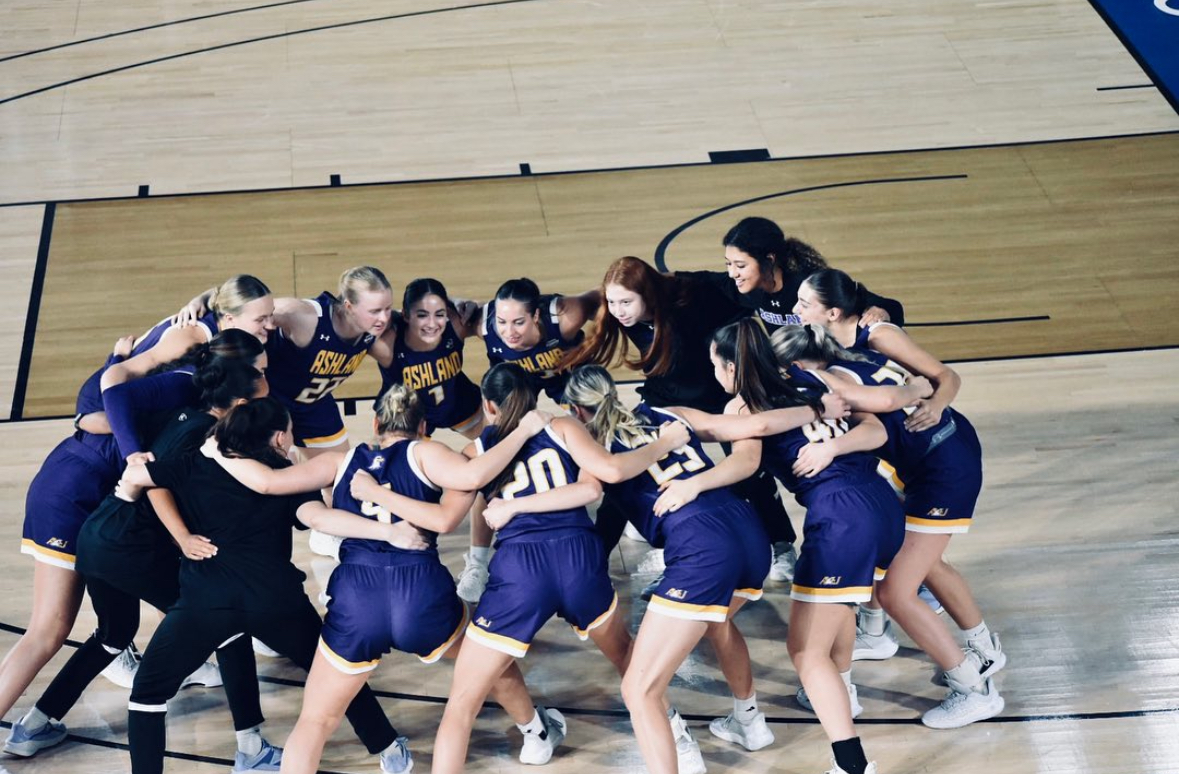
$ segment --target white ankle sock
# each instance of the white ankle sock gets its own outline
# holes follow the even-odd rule
[[[850,668],[848,671],[839,673],[846,687],[850,690],[852,684],[851,671]]]
[[[756,691],[750,697],[743,699],[734,697],[734,715],[737,721],[744,725],[751,723],[757,715],[759,711]]]
[[[468,555],[470,561],[486,566],[489,562],[490,555],[491,551],[490,547],[478,546],[471,545]]]
[[[534,714],[531,720],[525,724],[517,724],[518,729],[523,733],[528,734],[540,734],[544,729],[544,725],[542,720],[539,715],[539,712],[534,709]]]
[[[238,750],[244,754],[250,756],[256,755],[261,751],[263,740],[260,731],[260,726],[254,726],[254,727],[236,732]]]
[[[985,685],[974,663],[969,659],[965,659],[957,666],[945,672],[947,680],[967,688],[971,691],[981,693],[985,692]]]
[[[981,639],[985,639],[989,644],[991,636],[990,630],[984,620],[979,625],[970,629],[961,630],[967,642],[970,642]]]
[[[883,635],[886,621],[884,612],[882,608],[870,608],[862,605],[859,610],[859,627],[867,634],[873,636],[879,636]]]
[[[49,722],[50,718],[35,706],[20,720],[20,724],[28,731],[36,731],[42,728]]]

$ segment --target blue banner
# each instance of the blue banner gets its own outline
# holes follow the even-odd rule
[[[1179,0],[1089,0],[1175,110],[1179,113]]]

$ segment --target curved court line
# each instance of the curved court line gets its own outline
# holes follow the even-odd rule
[[[999,716],[977,722],[986,723],[1013,723],[1117,719],[1179,714],[1179,705],[1162,709]],[[553,707],[564,713],[574,715],[621,718],[630,717],[627,709],[594,709],[560,706]],[[371,689],[377,697],[434,704],[446,704],[447,697],[413,694]],[[921,718],[873,718],[867,719],[860,717],[855,723],[862,725],[883,725],[888,726],[921,725]],[[778,724],[819,724],[819,719],[812,715],[796,717],[767,716],[767,722]],[[305,687],[305,681],[258,675],[259,682],[269,684],[293,687]],[[71,735],[74,740],[127,750],[126,745]],[[716,714],[695,714],[681,713],[685,719],[696,721],[711,721]],[[8,623],[0,622],[0,630],[22,634],[27,630]],[[201,758],[183,753],[167,753],[171,756],[197,760]],[[77,649],[82,644],[68,639],[65,644]],[[0,726],[11,728],[11,723],[0,721]],[[499,704],[489,701],[485,705],[498,708]],[[220,759],[209,759],[216,762]]]
[[[78,83],[150,65],[253,43],[263,42],[310,33],[388,21],[459,11],[540,2],[544,0],[496,0],[492,2],[472,4],[389,15],[277,33],[256,38],[242,40],[170,55],[105,70],[0,99],[0,105],[62,88]]]
[[[285,0],[279,2],[227,11],[213,13],[170,21],[99,35],[92,37],[32,50],[0,58],[0,63],[93,42],[115,38],[146,31],[198,21],[284,6],[313,2],[317,0]]]
[[[889,178],[850,181],[812,186],[764,195],[740,201],[711,210],[687,221],[669,232],[660,242],[656,248],[654,258],[657,269],[662,272],[668,272],[665,255],[667,248],[679,235],[693,226],[716,215],[755,203],[810,192],[860,186],[902,183],[957,180],[969,179],[967,174]]]

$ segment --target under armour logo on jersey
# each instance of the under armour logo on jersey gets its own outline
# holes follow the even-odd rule
[[[381,455],[376,455],[368,467],[369,470],[377,470],[383,467],[385,463],[385,458]]]
[[[503,348],[499,347],[492,347],[491,350],[494,353],[501,353],[504,351]]]
[[[448,339],[446,343],[446,347],[449,351],[449,349],[453,349],[454,344],[453,340]]]
[[[927,516],[934,517],[944,517],[948,516],[949,508],[935,508],[930,509],[927,514]]]
[[[476,625],[483,628],[491,628],[492,622],[480,615],[475,622]]]
[[[545,346],[552,347],[559,345],[559,339],[554,338],[547,341]]]
[[[53,548],[64,549],[68,546],[68,541],[59,538],[53,537],[48,540],[47,543],[48,546]]]
[[[781,305],[780,301],[776,300],[771,300],[771,305],[775,307],[780,307]]]
[[[182,422],[187,421],[188,417],[187,413],[182,413],[178,416],[178,420]]]
[[[331,337],[329,335],[325,334],[320,334],[319,336],[319,340],[324,341],[330,341]]]
[[[405,354],[404,352],[400,352],[399,354],[398,352],[398,358],[401,359],[405,359]]]
[[[676,599],[682,600],[687,597],[687,591],[685,590],[674,588],[670,588],[665,594],[669,597]]]
[[[842,581],[842,576],[824,576],[820,583],[821,586],[838,586]]]

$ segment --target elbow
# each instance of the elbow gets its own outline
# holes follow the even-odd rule
[[[596,486],[600,494],[602,482],[610,484],[620,483],[626,480],[625,472],[620,463],[613,462],[603,470],[595,473],[594,475],[598,480]]]

